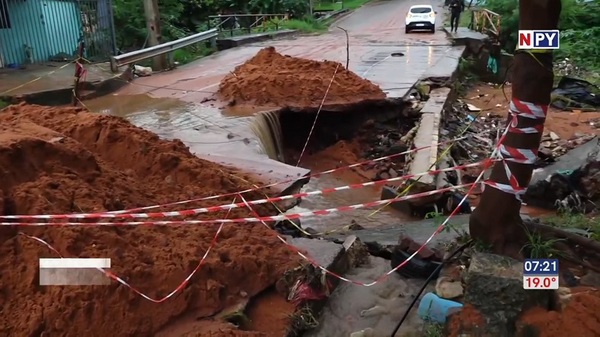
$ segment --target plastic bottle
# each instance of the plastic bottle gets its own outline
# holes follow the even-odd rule
[[[437,296],[436,294],[430,292],[425,294],[421,300],[418,309],[418,315],[424,320],[436,322],[441,324],[445,323],[447,317],[451,309],[457,308],[461,308],[463,305],[460,303],[453,301],[444,299]]]

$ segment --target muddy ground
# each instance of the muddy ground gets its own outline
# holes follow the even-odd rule
[[[600,112],[583,112],[579,111],[569,112],[559,110],[550,106],[545,125],[545,132],[553,132],[563,139],[569,139],[575,137],[579,134],[600,134]],[[504,117],[508,115],[509,100],[512,93],[510,84],[504,87],[504,88],[486,83],[479,83],[468,89],[464,96],[464,102],[472,104],[481,109],[486,113],[496,114]]]

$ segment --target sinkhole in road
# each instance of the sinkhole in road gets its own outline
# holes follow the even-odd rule
[[[378,139],[387,136],[391,132],[398,134],[404,134],[415,126],[419,113],[412,110],[410,104],[401,100],[378,100],[354,104],[324,108],[320,110],[315,108],[306,109],[290,108],[261,112],[256,115],[251,125],[252,130],[260,140],[264,152],[272,159],[281,161],[291,165],[296,165],[305,146],[303,157],[314,155],[341,141],[357,141],[363,149],[377,145]],[[303,162],[304,165],[310,166],[311,162]]]

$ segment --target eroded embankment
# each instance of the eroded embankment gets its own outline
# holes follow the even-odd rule
[[[15,336],[53,335],[74,336],[104,336],[109,331],[114,336],[151,336],[169,321],[185,312],[195,312],[195,319],[211,316],[244,297],[253,296],[276,282],[288,267],[297,265],[297,259],[262,224],[245,224],[225,225],[217,244],[200,270],[181,293],[161,304],[151,303],[125,287],[114,283],[107,287],[38,287],[38,258],[57,256],[38,242],[16,234],[18,230],[44,239],[66,257],[107,257],[112,259],[112,271],[153,298],[163,297],[178,286],[197,264],[209,245],[217,229],[217,224],[184,226],[72,227],[0,228],[0,235],[0,296],[1,300],[0,335]],[[152,133],[134,126],[121,118],[89,113],[81,109],[16,105],[0,111],[0,212],[4,215],[111,211],[171,202],[236,191],[252,187],[235,178],[240,174],[193,156],[182,142],[162,140]],[[156,209],[161,211],[232,203],[232,197]],[[252,215],[246,209],[236,209],[228,215],[224,212],[204,214],[197,219],[235,218]],[[248,200],[262,198],[263,194],[249,192]],[[240,331],[222,333],[228,336],[245,335]],[[257,207],[259,214],[269,213],[268,207]]]

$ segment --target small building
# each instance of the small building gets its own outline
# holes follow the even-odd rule
[[[18,68],[23,65],[55,61],[60,62],[74,60],[80,40],[85,43],[85,57],[92,61],[102,61],[115,54],[115,35],[113,23],[111,0],[0,0],[0,67]]]

